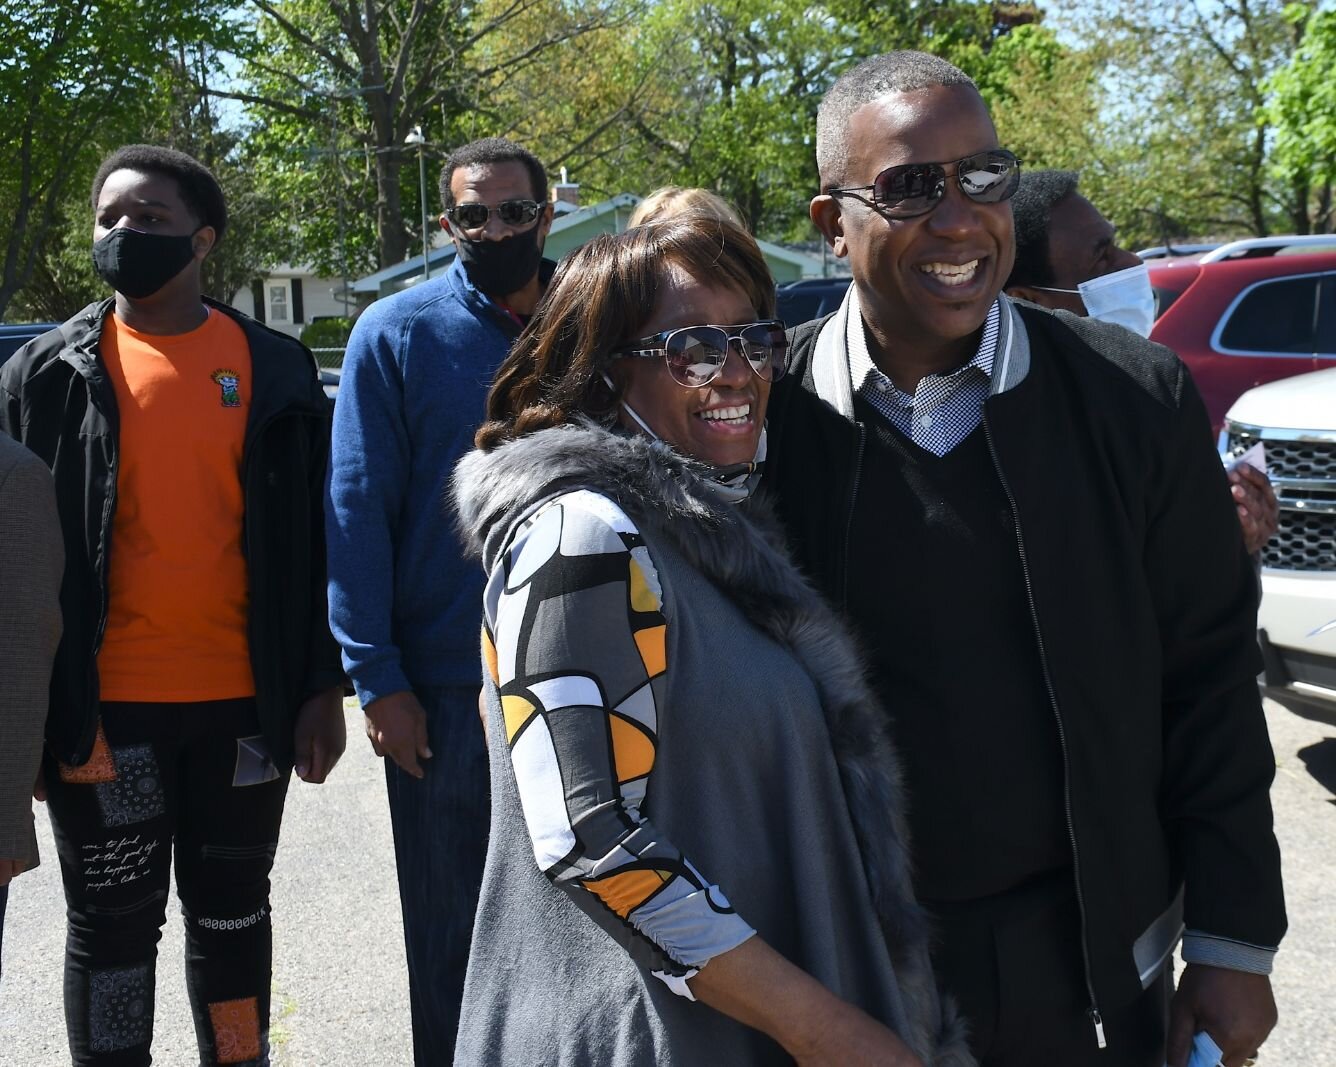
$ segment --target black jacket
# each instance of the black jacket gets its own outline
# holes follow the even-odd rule
[[[1171,352],[1102,323],[1014,303],[1021,324],[1009,385],[985,402],[984,431],[1017,528],[1033,624],[1064,757],[1072,853],[1083,917],[1083,939],[1092,1012],[1133,1000],[1184,927],[1246,946],[1275,947],[1287,928],[1268,792],[1275,766],[1258,695],[1254,582],[1203,405],[1186,369]],[[794,550],[824,592],[847,611],[850,582],[885,582],[885,614],[852,620],[865,639],[894,627],[894,566],[913,562],[879,558],[879,545],[849,545],[856,495],[876,491],[877,471],[864,468],[864,428],[814,395],[822,378],[812,360],[823,319],[792,332],[793,370],[772,392],[765,482],[778,499]]]
[[[234,319],[244,330],[252,356],[252,395],[244,441],[242,472],[245,514],[243,538],[249,581],[248,639],[260,722],[274,761],[281,769],[292,765],[295,715],[303,699],[343,682],[339,653],[328,627],[322,507],[331,411],[310,352],[298,343],[223,305],[213,305]],[[107,617],[107,559],[116,504],[118,417],[115,395],[97,350],[110,299],[88,306],[62,326],[29,342],[0,367],[0,428],[40,456],[54,472],[66,558],[61,598],[64,629],[53,672],[46,740],[55,757],[76,766],[89,758],[95,735],[100,695],[96,661]]]

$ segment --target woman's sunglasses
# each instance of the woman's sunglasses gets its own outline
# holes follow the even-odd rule
[[[611,353],[616,357],[663,357],[673,381],[687,388],[700,388],[712,382],[722,370],[732,344],[736,343],[740,354],[759,378],[772,383],[782,377],[787,368],[788,344],[783,321],[775,319],[738,326],[697,325],[666,331],[632,341]]]
[[[478,202],[457,204],[445,210],[445,214],[454,224],[464,229],[478,229],[484,227],[493,213],[497,215],[501,222],[509,226],[518,226],[532,223],[539,215],[542,205],[531,199],[515,199],[502,202],[494,207]]]
[[[935,208],[945,194],[947,178],[954,176],[963,194],[974,202],[990,204],[1006,201],[1015,193],[1020,181],[1021,161],[1009,150],[995,149],[966,157],[956,162],[953,171],[946,170],[949,164],[917,163],[892,166],[880,172],[870,186],[830,189],[827,194],[834,196],[850,196],[872,207],[887,218],[903,219],[927,214]],[[870,200],[861,194],[869,191],[873,194]]]

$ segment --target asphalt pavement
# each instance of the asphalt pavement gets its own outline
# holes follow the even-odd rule
[[[271,1040],[275,1067],[412,1067],[412,1054],[402,930],[382,765],[364,736],[361,710],[351,700],[347,709],[348,751],[325,785],[314,786],[292,779],[272,879],[274,953]],[[0,1067],[56,1067],[69,1064],[62,1006],[64,907],[55,850],[45,812],[39,806],[37,820],[42,866],[13,882],[4,936],[4,973],[0,985]],[[153,1063],[170,1067],[199,1064],[184,978],[182,922],[174,889],[158,957]]]
[[[275,1067],[409,1067],[412,1061],[402,935],[382,768],[362,735],[360,710],[348,707],[349,751],[326,786],[293,782],[273,877],[275,949],[272,1039]],[[1336,1067],[1336,819],[1336,728],[1268,702],[1267,711],[1278,767],[1273,799],[1285,870],[1291,929],[1277,960],[1274,981],[1281,1022],[1260,1056],[1259,1067]],[[38,826],[44,864],[13,883],[4,940],[4,974],[0,989],[0,1067],[56,1067],[68,1063],[61,1000],[64,907],[46,813],[39,809]],[[167,1067],[198,1063],[183,978],[181,920],[174,899],[159,952],[154,1061]]]

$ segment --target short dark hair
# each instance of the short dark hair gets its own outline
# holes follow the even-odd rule
[[[847,129],[853,114],[863,106],[888,95],[945,86],[964,85],[977,90],[975,83],[963,71],[939,57],[924,52],[903,50],[890,52],[864,60],[841,76],[824,95],[818,109],[816,153],[822,189],[827,190],[842,185],[847,157]]]
[[[463,167],[510,162],[520,163],[528,170],[535,200],[541,204],[547,200],[548,190],[547,174],[542,164],[535,155],[517,143],[504,138],[492,137],[471,142],[456,149],[447,156],[440,175],[439,190],[443,212],[455,206],[451,183],[454,171]]]
[[[488,451],[507,440],[576,420],[579,416],[606,417],[619,399],[601,378],[617,347],[639,336],[655,310],[665,268],[674,265],[702,283],[737,290],[747,298],[760,318],[773,317],[776,299],[774,282],[756,241],[745,230],[728,221],[701,215],[687,215],[630,229],[622,234],[599,234],[561,261],[531,320],[500,365],[486,401],[486,421],[476,433],[475,445]]]
[[[1014,265],[1005,287],[1052,285],[1054,277],[1050,260],[1049,230],[1052,210],[1056,205],[1077,192],[1079,174],[1072,171],[1049,169],[1023,172],[1017,189],[1011,200],[1013,213],[1016,251]]]
[[[117,149],[103,160],[92,183],[91,202],[95,213],[102,189],[108,177],[116,171],[127,170],[168,176],[176,182],[181,198],[197,221],[214,229],[218,240],[222,238],[228,219],[224,195],[218,180],[208,168],[189,155],[174,149],[154,145],[132,144]]]

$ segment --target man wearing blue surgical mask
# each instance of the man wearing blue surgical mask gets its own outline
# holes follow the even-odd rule
[[[1016,247],[1015,262],[1004,290],[1008,295],[1056,310],[1117,323],[1144,337],[1149,335],[1155,316],[1155,299],[1146,267],[1136,255],[1118,245],[1115,226],[1077,189],[1079,176],[1072,171],[1038,170],[1025,172],[1012,200]],[[1248,553],[1256,555],[1278,529],[1279,504],[1267,474],[1242,464],[1229,473],[1232,493]]]
[[[1115,322],[1147,337],[1154,320],[1154,296],[1145,267],[1135,254],[1117,245],[1115,227],[1077,190],[1078,174],[1066,170],[1026,171],[1012,201],[1016,240],[1016,260],[1004,290],[1010,295],[1054,309]]]

